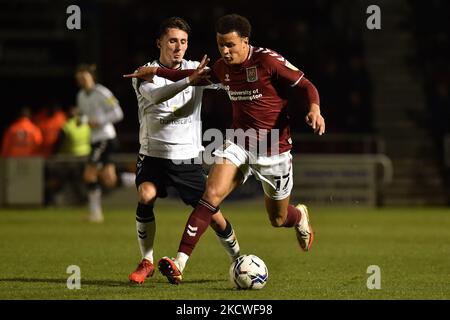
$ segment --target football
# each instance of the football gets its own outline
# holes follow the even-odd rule
[[[256,256],[251,254],[239,256],[231,265],[229,271],[230,276],[230,280],[237,289],[262,289],[265,285],[268,279],[268,270],[263,260]]]

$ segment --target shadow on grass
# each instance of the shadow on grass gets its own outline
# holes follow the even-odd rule
[[[61,278],[63,279],[40,278],[0,278],[0,282],[11,282],[34,283],[47,283],[62,284],[67,285],[67,279]],[[83,280],[82,278],[81,283],[83,285],[91,285],[110,286],[114,287],[123,286],[131,286],[132,284],[126,281],[101,280]]]
[[[92,285],[114,287],[140,287],[141,285],[136,284],[126,280],[122,281],[108,280],[85,280],[81,279],[81,285]],[[67,279],[63,278],[59,279],[43,278],[17,278],[0,278],[0,282],[8,282],[31,283],[49,283],[60,284],[67,285]],[[193,284],[210,283],[218,282],[218,280],[206,280],[191,280],[183,281],[183,283],[189,284],[189,283]],[[149,280],[145,283],[163,283],[168,284],[166,280],[159,279],[157,280]]]

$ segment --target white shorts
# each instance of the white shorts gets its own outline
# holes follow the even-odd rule
[[[287,198],[291,193],[293,186],[293,179],[292,156],[289,150],[281,154],[270,156],[257,156],[249,152],[243,148],[227,140],[222,147],[216,150],[213,154],[217,157],[227,159],[239,168],[243,175],[243,184],[252,173],[257,180],[261,181],[264,192],[268,197],[274,200],[281,200]],[[216,162],[221,160],[216,158]]]

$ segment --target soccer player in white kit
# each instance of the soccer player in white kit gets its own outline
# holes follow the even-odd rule
[[[190,85],[195,81],[195,77],[188,77],[176,82],[155,76],[151,79],[133,79],[132,83],[137,97],[140,128],[139,135],[140,149],[137,161],[136,182],[139,198],[136,214],[136,227],[139,246],[142,258],[135,271],[129,275],[129,281],[141,284],[154,273],[153,257],[154,241],[156,228],[154,211],[154,205],[157,198],[167,197],[166,186],[172,186],[176,188],[182,200],[188,205],[196,207],[206,187],[206,176],[201,165],[196,160],[204,149],[202,144],[201,106],[204,87]],[[196,69],[200,63],[183,59],[188,46],[188,39],[190,28],[186,21],[177,17],[171,17],[161,22],[157,43],[160,53],[159,59],[145,65],[173,69]],[[235,259],[240,254],[239,245],[232,227],[218,209],[212,216],[211,225],[231,259]],[[186,262],[189,256],[180,257]],[[195,235],[196,229],[190,231]]]
[[[115,186],[117,181],[115,166],[110,160],[110,156],[118,147],[117,135],[113,124],[123,120],[123,112],[118,101],[109,89],[100,84],[96,83],[95,74],[95,65],[82,64],[77,67],[75,77],[80,88],[77,97],[77,104],[80,109],[82,120],[87,122],[91,128],[91,152],[87,163],[84,170],[83,177],[88,189],[89,212],[88,221],[98,223],[103,222],[104,219],[101,204],[101,185],[107,188],[111,188]]]

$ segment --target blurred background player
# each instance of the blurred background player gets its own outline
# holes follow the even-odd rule
[[[256,134],[255,140],[273,141],[269,135],[274,134],[274,130],[278,130],[278,143],[269,146],[268,150],[258,150],[245,141],[226,140],[222,149],[215,151],[215,163],[209,173],[206,190],[201,199],[189,218],[182,236],[176,259],[165,257],[159,261],[159,269],[168,279],[171,284],[178,284],[182,279],[182,275],[186,260],[211,221],[211,217],[225,198],[252,174],[261,181],[264,192],[266,210],[273,227],[294,228],[299,245],[305,252],[311,248],[314,236],[309,220],[308,211],[305,205],[300,204],[296,207],[289,204],[293,181],[292,156],[290,152],[292,145],[285,96],[282,87],[293,87],[307,94],[309,111],[306,116],[306,122],[321,136],[325,131],[325,122],[320,112],[318,92],[312,83],[304,77],[304,74],[279,54],[269,49],[254,47],[249,44],[251,25],[245,17],[234,14],[221,17],[216,24],[216,32],[217,44],[222,58],[214,64],[210,80],[214,83],[221,82],[227,89],[233,108],[233,129],[255,130]],[[177,71],[160,68],[147,68],[150,75],[156,72],[157,75],[175,80],[183,76],[189,75],[189,71]],[[267,136],[262,136],[260,129],[269,131]],[[194,236],[190,232],[193,227],[196,231]],[[202,73],[197,69],[193,74]]]
[[[202,165],[194,160],[201,155],[203,149],[202,142],[201,107],[204,87],[191,87],[190,85],[195,79],[193,75],[175,82],[158,77],[145,81],[133,79],[133,86],[138,100],[140,129],[140,149],[137,162],[136,185],[139,196],[139,200],[136,212],[136,228],[142,259],[136,270],[128,276],[131,282],[142,283],[154,273],[153,251],[156,228],[154,212],[154,205],[158,197],[162,198],[167,196],[167,187],[172,186],[177,190],[181,198],[187,205],[196,206],[205,190],[206,178]],[[156,43],[160,51],[159,59],[145,65],[171,69],[194,69],[199,66],[199,62],[182,59],[188,47],[188,39],[190,28],[187,22],[177,17],[171,17],[161,23]],[[239,255],[239,245],[231,225],[222,215],[219,210],[212,214],[210,224],[232,260]],[[196,233],[194,229],[189,232]]]
[[[101,206],[101,185],[107,188],[111,188],[115,186],[117,181],[115,166],[110,160],[110,156],[118,147],[117,135],[113,124],[123,120],[123,113],[118,101],[109,89],[100,84],[96,83],[95,75],[96,69],[95,65],[82,64],[78,66],[75,75],[76,80],[80,88],[77,97],[77,104],[82,115],[89,125],[91,129],[90,137],[91,143],[91,151],[88,162],[85,167],[83,177],[88,189],[88,197],[90,213],[88,217],[88,221],[95,222],[103,222],[104,219]]]
[[[2,157],[21,157],[40,156],[40,150],[43,140],[42,134],[40,130],[31,120],[31,109],[27,106],[25,106],[20,109],[16,119],[8,127],[3,135],[1,153]]]

